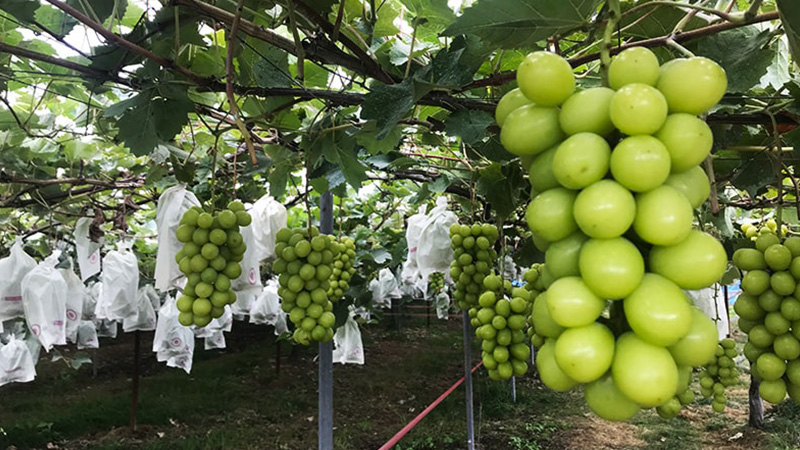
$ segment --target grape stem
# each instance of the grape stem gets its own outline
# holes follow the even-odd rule
[[[690,58],[696,56],[692,52],[685,47],[674,40],[674,35],[667,38],[665,42],[667,46],[671,48],[676,50],[684,56]]]
[[[608,70],[611,60],[611,52],[613,35],[621,17],[621,8],[619,0],[608,0],[609,9],[600,52],[601,66],[601,73],[604,86],[609,86],[608,77]]]

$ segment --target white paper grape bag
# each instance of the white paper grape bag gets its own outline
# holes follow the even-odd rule
[[[77,349],[94,349],[99,348],[99,341],[94,322],[90,320],[81,320],[79,324],[77,336]]]
[[[436,296],[433,303],[436,310],[438,319],[448,320],[449,316],[449,310],[451,302],[449,296],[443,292],[439,292]]]
[[[22,295],[26,321],[29,329],[37,338],[48,353],[54,345],[66,345],[66,319],[67,285],[59,270],[54,267],[59,263],[60,251],[55,251],[26,275],[22,281]]]
[[[97,318],[121,321],[131,315],[136,313],[136,300],[138,292],[139,276],[138,260],[133,252],[129,250],[130,244],[121,242],[116,250],[109,251],[103,259],[103,271],[101,275],[103,286],[98,304],[98,310],[101,304],[105,309],[105,318],[98,311]]]
[[[725,300],[719,284],[715,284],[711,287],[698,290],[686,290],[685,293],[701,311],[714,321],[718,331],[718,336],[720,340],[726,337],[729,332],[729,321],[724,319],[728,314],[725,307]]]
[[[350,364],[364,364],[364,352],[361,335],[357,322],[354,319],[352,314],[349,314],[346,323],[337,329],[333,339],[334,344],[333,359],[333,363]]]
[[[66,298],[66,336],[68,341],[72,343],[77,343],[78,330],[83,314],[83,309],[86,299],[89,294],[84,284],[72,269],[59,269],[67,287]]]
[[[24,317],[24,312],[21,283],[24,277],[37,266],[37,262],[23,250],[22,240],[18,238],[11,248],[10,255],[6,258],[0,259],[0,322],[19,317]]]
[[[434,272],[449,273],[450,265],[454,259],[449,233],[451,225],[457,222],[457,216],[452,212],[447,210],[447,197],[439,197],[436,201],[436,207],[430,212],[419,233],[419,240],[417,244],[417,262],[420,279],[418,287],[421,292],[426,292],[429,275]]]
[[[222,349],[226,349],[226,342],[223,330],[215,330],[211,335],[204,338],[204,350]]]
[[[76,221],[75,229],[73,235],[75,240],[76,254],[82,282],[86,280],[101,271],[101,264],[100,249],[105,241],[103,237],[97,242],[92,241],[90,235],[90,228],[93,220],[89,218],[83,217]]]
[[[277,285],[274,280],[270,280],[256,299],[251,310],[250,319],[250,323],[271,325],[275,327],[275,335],[280,335],[287,331],[286,314],[281,309],[279,297],[277,293]]]
[[[188,327],[181,325],[178,321],[177,299],[168,297],[158,313],[158,319],[153,342],[153,350],[156,354],[159,362],[166,362],[168,367],[177,367],[182,369],[187,373],[191,372],[193,355],[195,344],[193,331]]]
[[[263,286],[260,277],[260,262],[255,245],[255,239],[252,224],[239,230],[246,246],[246,250],[240,263],[242,271],[241,275],[236,279],[231,281],[231,288],[238,293],[256,295],[261,292]]]
[[[384,268],[379,271],[378,278],[371,281],[369,287],[372,293],[373,304],[377,308],[391,308],[392,301],[402,297],[399,287],[399,283],[389,268]]]
[[[156,313],[153,307],[152,297],[159,298],[153,287],[154,286],[148,284],[139,289],[137,296],[135,312],[127,317],[123,321],[123,332],[142,331],[150,331],[155,330],[156,324]]]
[[[84,300],[82,319],[85,320],[92,320],[96,318],[96,310],[98,306],[98,301],[101,295],[102,287],[102,283],[98,281],[88,286],[88,294]]]
[[[21,382],[21,383],[33,381],[36,375],[35,364],[29,348],[24,341],[12,337],[7,344],[0,346],[0,386],[14,382]]]
[[[234,319],[242,321],[249,315],[253,305],[257,296],[256,295],[241,293],[236,293],[237,297],[235,302],[231,305],[231,309]]]
[[[426,210],[426,205],[419,206],[417,214],[411,216],[407,221],[406,239],[407,243],[407,257],[404,263],[401,275],[403,284],[413,286],[417,285],[419,278],[418,262],[417,260],[419,237],[427,219]]]
[[[183,276],[174,257],[182,247],[176,236],[176,231],[186,210],[196,206],[200,206],[200,202],[192,192],[186,190],[185,185],[176,185],[165,190],[160,196],[156,210],[156,222],[158,234],[158,246],[155,271],[155,288],[163,292],[178,287],[178,282]]]
[[[274,257],[274,249],[276,241],[276,235],[279,230],[287,226],[288,214],[286,208],[272,197],[268,195],[264,195],[254,203],[250,211],[252,219],[252,227],[254,238],[253,243],[253,247],[256,257],[259,261]]]

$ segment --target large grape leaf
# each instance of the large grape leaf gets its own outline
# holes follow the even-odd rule
[[[489,43],[504,48],[531,47],[537,42],[554,35],[561,34],[585,24],[590,16],[595,12],[602,0],[509,0],[497,1],[483,0],[464,11],[463,15],[445,30],[443,34],[450,36],[462,34],[476,34]]]
[[[117,138],[123,142],[130,149],[133,154],[140,156],[149,154],[160,142],[170,141],[188,122],[188,113],[194,111],[194,104],[189,100],[184,90],[183,95],[175,89],[169,90],[148,89],[132,98],[119,103],[106,109],[105,113],[106,117],[119,116],[117,121],[118,131]]]
[[[453,113],[445,120],[445,124],[446,132],[452,136],[460,136],[465,143],[469,144],[473,144],[482,139],[486,134],[486,128],[494,122],[494,117],[489,113],[484,111],[470,110],[461,110]]]
[[[790,49],[793,59],[796,63],[800,62],[800,2],[793,0],[777,0],[777,4],[781,19],[789,44]]]

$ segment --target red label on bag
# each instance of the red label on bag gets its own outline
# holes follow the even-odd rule
[[[41,327],[37,324],[32,324],[30,328],[32,332],[35,336],[39,336],[41,332]]]
[[[255,270],[251,268],[250,270],[249,277],[249,281],[251,285],[255,285],[257,280],[256,279]]]
[[[71,309],[67,309],[66,314],[66,316],[68,320],[73,321],[77,320],[77,312]]]
[[[22,370],[22,367],[18,367],[10,370],[8,370],[3,371],[7,374],[9,374]]]
[[[4,301],[6,301],[13,302],[22,301],[22,296],[6,296],[5,298],[4,296]]]
[[[58,320],[57,320],[53,322],[54,327],[55,326],[60,327],[64,325],[64,321]]]

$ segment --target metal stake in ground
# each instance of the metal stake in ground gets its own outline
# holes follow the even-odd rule
[[[137,414],[139,390],[139,372],[140,350],[140,330],[135,330],[134,351],[134,357],[132,379],[131,406],[130,407],[130,426],[132,430],[136,431],[137,427]]]
[[[465,389],[467,424],[467,450],[475,450],[474,433],[473,395],[471,367],[471,335],[470,320],[468,310],[463,311],[464,354],[465,358],[464,364],[465,372]]]
[[[318,450],[333,450],[333,365],[332,360],[333,342],[319,343],[318,421]],[[333,201],[332,194],[328,191],[321,196],[320,209],[320,232],[326,234],[333,234]]]
[[[511,382],[511,388],[512,402],[516,402],[517,393],[516,392],[516,377],[512,375]]]

